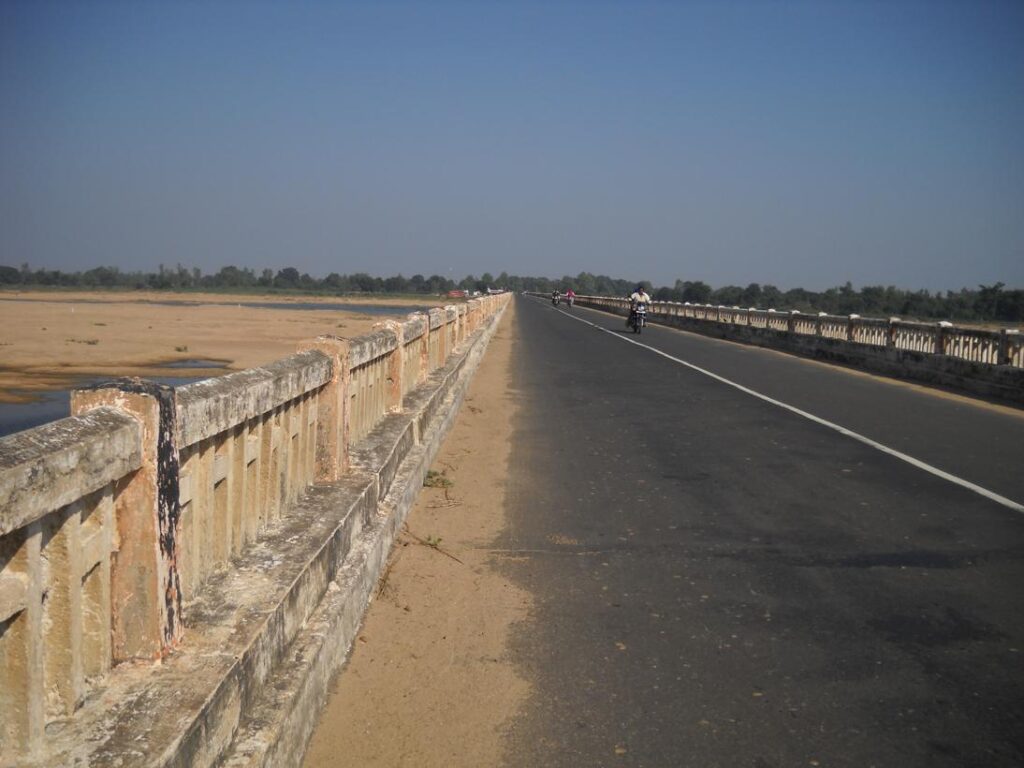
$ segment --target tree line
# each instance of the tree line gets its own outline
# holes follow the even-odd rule
[[[725,286],[714,288],[705,282],[676,280],[673,286],[653,286],[648,280],[635,281],[584,272],[559,278],[520,276],[506,273],[470,275],[458,280],[439,275],[392,276],[384,278],[363,273],[343,274],[333,272],[319,279],[292,267],[256,270],[228,265],[208,275],[198,268],[160,266],[157,272],[124,272],[115,267],[100,267],[78,272],[29,268],[25,263],[19,268],[0,265],[0,286],[143,289],[164,290],[219,290],[301,292],[337,295],[355,294],[442,294],[452,290],[484,291],[490,288],[544,292],[571,288],[581,295],[627,296],[640,283],[649,291],[654,299],[729,306],[771,308],[781,311],[825,312],[838,315],[895,316],[906,318],[1024,322],[1024,289],[1007,289],[1003,283],[947,291],[909,290],[888,286],[865,286],[857,290],[849,283],[819,292],[798,288],[782,290],[772,285]]]

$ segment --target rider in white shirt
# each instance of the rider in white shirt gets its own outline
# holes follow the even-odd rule
[[[647,294],[642,285],[638,285],[635,291],[629,297],[631,308],[632,310],[639,303],[650,304],[651,300],[650,296]]]
[[[630,306],[630,311],[626,323],[627,327],[630,327],[634,312],[638,304],[650,305],[651,299],[644,289],[642,285],[638,285],[633,293],[629,296]]]

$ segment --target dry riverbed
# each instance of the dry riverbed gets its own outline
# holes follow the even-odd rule
[[[408,300],[337,297],[314,297],[138,292],[33,292],[0,292],[0,402],[23,402],[31,399],[34,391],[68,388],[80,377],[115,376],[181,376],[183,371],[173,365],[189,362],[187,375],[204,376],[257,366],[293,353],[298,342],[324,333],[350,338],[367,332],[384,316],[351,310],[272,309],[241,306],[245,302],[299,303],[394,304],[394,315],[405,315],[413,305],[440,304],[436,297],[415,297]],[[194,367],[190,361],[208,361],[208,368]],[[148,303],[170,301],[191,302],[187,304]]]
[[[490,547],[505,525],[504,500],[515,402],[509,386],[514,304],[510,304],[467,393],[467,398],[435,462],[430,487],[424,488],[397,542],[347,666],[337,678],[306,755],[305,768],[324,768],[338,766],[487,766],[501,763],[505,735],[531,690],[509,659],[507,647],[512,626],[529,618],[532,597],[499,573]]]

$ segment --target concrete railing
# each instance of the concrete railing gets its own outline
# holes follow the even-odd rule
[[[72,392],[72,417],[0,439],[0,765],[17,764],[40,757],[49,725],[59,721],[62,729],[120,661],[158,659],[182,644],[183,628],[190,623],[190,606],[213,575],[226,569],[313,484],[339,481],[349,469],[349,449],[388,415],[402,409],[404,398],[446,362],[459,345],[505,306],[509,296],[500,294],[379,324],[373,333],[350,341],[324,335],[301,345],[298,353],[269,365],[175,388],[129,379]]]
[[[143,424],[113,409],[101,408],[79,417],[71,417],[5,439],[0,454],[0,743],[7,754],[25,754],[44,739],[45,728],[49,720],[70,716],[79,707],[93,680],[102,678],[118,655],[111,639],[123,633],[122,619],[112,608],[125,600],[130,585],[111,570],[111,552],[117,547],[114,520],[118,514],[130,514],[131,479],[141,468]]]
[[[891,375],[902,376],[1024,403],[1024,336],[1015,330],[988,330],[962,327],[943,322],[933,324],[890,319],[863,318],[857,315],[842,316],[733,307],[654,301],[649,307],[648,319],[703,333],[855,365]],[[577,295],[577,304],[620,314],[628,313],[628,299]]]

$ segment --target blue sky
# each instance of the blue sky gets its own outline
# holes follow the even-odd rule
[[[0,263],[79,270],[103,264],[145,269],[178,263],[211,271],[226,265],[383,274],[574,274],[582,270],[670,284],[676,279],[821,288],[845,282],[942,289],[996,282],[1024,284],[1024,2],[495,3],[7,2],[0,2]]]

